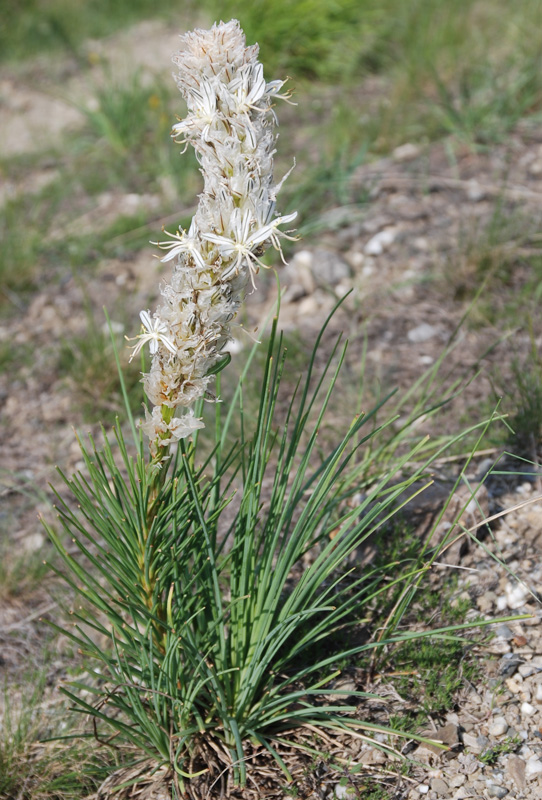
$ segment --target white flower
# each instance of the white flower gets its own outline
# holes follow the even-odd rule
[[[165,234],[173,239],[173,241],[156,243],[160,248],[170,250],[161,260],[163,262],[167,262],[173,259],[181,253],[185,252],[190,254],[199,268],[204,270],[206,266],[200,251],[201,243],[197,236],[197,227],[193,219],[188,233],[180,228],[174,235],[164,230]]]
[[[259,111],[266,110],[258,105],[265,97],[266,93],[266,83],[263,76],[263,66],[260,62],[255,64],[248,64],[244,66],[230,83],[228,87],[233,107],[235,112],[241,114],[246,114],[253,110]]]
[[[246,263],[249,268],[252,285],[255,289],[254,277],[258,271],[258,266],[267,267],[253,250],[268,240],[272,241],[274,246],[282,253],[277,234],[277,226],[285,222],[289,222],[295,218],[297,213],[275,218],[273,221],[250,232],[255,219],[249,209],[242,214],[239,209],[234,209],[230,218],[231,236],[224,236],[208,233],[202,234],[205,239],[217,245],[221,256],[227,261],[233,257],[233,261],[227,268],[224,274],[225,279],[232,273],[238,272],[246,258]]]
[[[145,343],[149,342],[150,351],[153,356],[157,351],[160,343],[175,356],[176,348],[172,340],[167,336],[168,330],[167,326],[157,316],[153,321],[150,315],[150,311],[140,311],[140,318],[145,331],[137,336],[132,338],[124,337],[129,341],[139,339],[138,343],[133,347],[133,351],[129,359],[130,363],[134,357],[138,354]]]
[[[174,138],[179,136],[184,137],[194,132],[199,133],[204,140],[209,140],[211,133],[211,129],[218,119],[217,108],[217,97],[212,82],[203,82],[199,89],[192,88],[188,90],[188,104],[192,111],[186,118],[173,126],[172,131]],[[187,142],[187,138],[181,138],[178,142],[183,143]]]

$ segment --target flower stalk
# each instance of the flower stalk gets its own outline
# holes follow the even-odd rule
[[[265,82],[257,45],[248,47],[237,20],[215,25],[210,31],[196,30],[181,37],[182,49],[173,59],[178,69],[177,85],[187,104],[188,114],[173,127],[173,136],[179,143],[194,146],[205,184],[190,229],[164,233],[170,239],[156,244],[167,253],[160,260],[174,263],[171,281],[161,288],[162,302],[152,317],[149,311],[140,312],[143,329],[133,350],[132,357],[148,342],[152,358],[150,371],[143,376],[144,390],[153,407],[146,411],[142,429],[149,438],[153,466],[160,466],[168,456],[169,445],[205,427],[192,408],[198,399],[215,400],[209,388],[215,375],[230,361],[227,346],[231,338],[231,323],[237,313],[248,285],[256,289],[255,278],[260,268],[266,266],[261,257],[270,244],[282,254],[280,237],[292,238],[278,227],[294,220],[296,213],[278,217],[275,207],[279,185],[273,185],[273,155],[276,138],[273,105],[275,98],[288,98],[281,91],[285,81]]]

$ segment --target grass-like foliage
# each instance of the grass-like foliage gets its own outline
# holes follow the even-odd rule
[[[338,674],[337,664],[373,648],[421,634],[396,633],[397,616],[390,616],[387,632],[363,644],[350,645],[348,631],[362,619],[365,611],[404,580],[410,593],[435,556],[426,551],[405,570],[395,563],[360,569],[347,565],[347,557],[403,506],[410,486],[426,476],[431,459],[423,461],[405,477],[403,468],[423,447],[423,442],[395,462],[354,507],[350,502],[360,467],[366,475],[366,458],[357,455],[384,431],[374,422],[377,410],[356,414],[337,446],[322,454],[317,440],[346,349],[338,344],[322,369],[316,366],[322,332],[315,345],[305,374],[286,406],[280,391],[285,358],[275,318],[265,363],[257,418],[244,418],[243,385],[252,366],[254,348],[229,406],[216,404],[215,445],[200,462],[197,434],[193,444],[183,443],[158,471],[145,456],[143,443],[134,427],[136,451],[132,456],[119,423],[114,427],[115,446],[106,439],[103,447],[81,444],[87,472],[64,480],[78,507],[58,494],[58,516],[61,528],[80,553],[67,549],[62,531],[46,526],[64,564],[63,574],[78,595],[66,633],[92,661],[89,683],[74,682],[63,688],[78,708],[94,717],[100,739],[135,746],[158,764],[168,764],[178,791],[183,781],[207,772],[212,761],[232,770],[233,781],[245,783],[247,759],[255,748],[269,751],[290,778],[276,746],[292,740],[293,729],[313,726],[366,736],[374,726],[354,718],[355,707],[338,702],[331,682]],[[242,417],[240,442],[233,446],[225,445],[234,413]],[[445,638],[451,635],[451,627],[436,633]],[[335,651],[328,646],[331,638],[340,643]],[[399,616],[404,610],[403,597],[397,604]],[[330,692],[336,697],[330,706],[325,699]]]
[[[78,800],[89,792],[104,779],[113,767],[110,751],[98,750],[90,745],[85,738],[62,740],[62,733],[67,723],[65,715],[52,715],[50,707],[45,710],[46,675],[41,672],[32,672],[22,677],[20,685],[6,685],[2,693],[2,716],[0,722],[0,797],[7,799],[18,798],[22,800]]]

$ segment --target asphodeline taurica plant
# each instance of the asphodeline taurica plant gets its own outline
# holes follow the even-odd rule
[[[130,445],[117,419],[113,443],[104,429],[102,447],[81,441],[82,467],[57,495],[57,522],[44,524],[59,558],[51,566],[71,587],[75,600],[66,624],[49,623],[76,644],[89,674],[61,686],[75,707],[92,718],[97,741],[115,747],[122,765],[102,786],[95,798],[161,797],[196,800],[232,797],[233,786],[250,784],[255,796],[269,795],[268,778],[279,796],[284,780],[294,783],[326,743],[339,742],[325,770],[339,778],[356,771],[360,793],[365,785],[358,748],[346,751],[345,734],[397,757],[393,735],[423,741],[423,736],[382,726],[378,718],[365,721],[360,703],[373,699],[365,687],[337,682],[342,666],[364,662],[369,675],[377,654],[395,643],[430,634],[450,637],[450,626],[428,632],[408,631],[405,612],[440,550],[421,541],[418,555],[371,563],[363,570],[354,562],[362,546],[430,481],[431,464],[450,448],[456,453],[465,437],[476,437],[475,450],[491,419],[442,440],[421,438],[410,446],[413,422],[438,410],[445,400],[434,402],[434,368],[428,374],[428,393],[404,419],[403,396],[383,424],[381,402],[364,414],[356,410],[333,444],[338,423],[330,404],[346,354],[346,344],[327,345],[333,311],[323,323],[296,387],[280,385],[289,362],[274,316],[257,391],[249,372],[259,345],[255,342],[228,397],[209,418],[205,447],[199,441],[201,399],[212,398],[212,379],[227,363],[231,326],[246,290],[253,288],[266,246],[278,249],[295,215],[277,215],[272,167],[276,98],[282,96],[284,81],[265,82],[255,47],[247,47],[237,21],[182,36],[183,48],[175,58],[189,114],[174,127],[175,138],[196,148],[205,184],[189,229],[169,233],[161,244],[163,261],[174,263],[157,312],[141,311],[143,330],[133,343],[133,356],[149,343],[153,362],[143,384],[152,408],[142,426],[151,446],[136,428],[121,369],[119,376],[133,439]],[[135,784],[154,785],[145,796]]]
[[[231,337],[231,321],[236,315],[248,284],[254,286],[265,249],[271,244],[282,254],[279,237],[288,235],[278,227],[295,219],[296,213],[278,217],[275,208],[278,185],[273,184],[273,155],[276,138],[273,102],[281,93],[285,81],[265,82],[257,46],[245,47],[245,37],[236,20],[182,35],[182,50],[173,58],[178,70],[177,84],[188,106],[188,115],[172,128],[177,141],[195,148],[205,183],[190,229],[179,229],[158,245],[167,252],[162,262],[174,261],[172,280],[162,288],[162,303],[152,316],[148,310],[140,313],[143,329],[133,350],[133,357],[147,341],[152,355],[151,369],[143,378],[146,394],[153,407],[142,426],[150,441],[151,454],[159,461],[170,443],[189,436],[204,423],[194,415],[193,403],[200,398],[214,399],[209,387],[213,377],[230,359],[226,349]]]

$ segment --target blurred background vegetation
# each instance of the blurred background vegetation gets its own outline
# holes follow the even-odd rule
[[[0,214],[0,320],[20,312],[40,286],[63,286],[73,278],[84,288],[104,259],[131,260],[147,246],[162,225],[186,224],[193,211],[200,179],[193,155],[181,156],[168,135],[176,114],[184,113],[175,85],[168,76],[170,51],[164,48],[154,70],[126,64],[123,78],[114,65],[116,38],[135,24],[149,19],[174,33],[221,18],[238,17],[249,42],[258,41],[267,76],[289,75],[297,107],[282,106],[277,175],[285,174],[295,156],[297,167],[281,194],[281,213],[298,208],[300,232],[317,237],[322,230],[324,214],[335,206],[366,207],[368,194],[352,192],[351,177],[358,165],[388,155],[405,142],[427,147],[432,141],[445,141],[452,161],[457,144],[481,153],[504,141],[522,118],[536,124],[542,112],[542,0],[408,0],[257,0],[186,2],[139,0],[4,0],[0,17],[0,68],[14,108],[32,109],[35,90],[69,104],[80,121],[54,137],[43,135],[39,119],[29,123],[34,141],[32,149],[0,154],[0,176],[15,190],[6,191]],[[515,217],[512,225],[496,204],[494,224],[477,232],[468,244],[465,300],[469,303],[485,280],[494,288],[486,292],[481,316],[496,314],[491,292],[509,285],[515,262],[510,246],[532,236],[532,221]],[[542,260],[534,256],[522,288],[506,305],[507,328],[522,323],[525,304],[540,296]],[[87,375],[88,391],[83,407],[94,406],[103,374],[103,361],[98,352]],[[67,375],[77,370],[79,340],[64,343],[55,368]],[[83,334],[86,348],[104,349],[100,329],[92,320],[93,302],[85,297],[82,317],[89,319],[90,335]],[[0,343],[0,367],[14,362],[14,347]],[[535,342],[524,357],[537,376],[540,369]],[[24,363],[29,349],[22,340],[16,347],[16,359]],[[127,320],[125,307],[110,308],[120,322]],[[105,399],[100,411],[114,408],[117,397]],[[450,291],[458,291],[450,265]],[[21,84],[30,94],[19,98]]]

